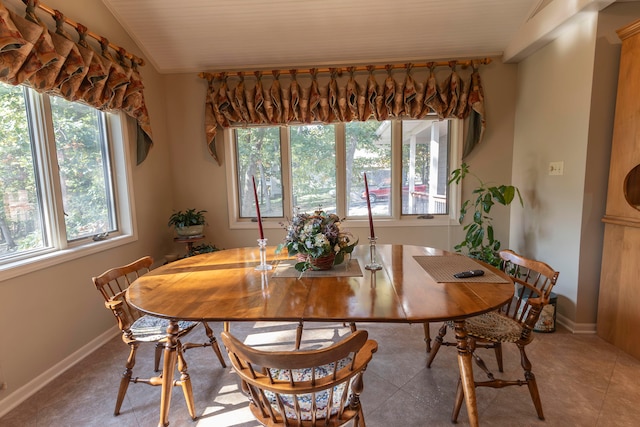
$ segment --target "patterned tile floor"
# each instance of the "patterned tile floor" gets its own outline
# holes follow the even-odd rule
[[[574,335],[559,328],[554,334],[535,334],[535,340],[528,348],[528,354],[533,364],[542,398],[546,421],[538,420],[526,387],[512,387],[505,389],[477,389],[480,425],[503,426],[637,426],[640,418],[640,361],[631,357],[594,335]],[[358,324],[359,329],[366,329],[380,345],[365,375],[365,390],[362,397],[367,427],[420,426],[452,426],[449,417],[453,403],[458,372],[454,348],[442,348],[431,369],[425,369],[426,357],[422,325]],[[118,336],[106,344],[0,419],[0,426],[122,426],[141,427],[158,425],[160,388],[139,384],[131,384],[119,416],[112,415],[119,379],[128,351]],[[239,391],[235,376],[230,368],[222,369],[210,349],[191,349],[186,354],[193,385],[198,420],[193,421],[189,418],[180,389],[174,388],[170,412],[171,426],[258,427],[251,416],[246,399]],[[232,332],[250,344],[277,343],[284,348],[292,348],[296,324],[252,323],[233,323]],[[350,332],[340,324],[314,324],[305,324],[303,348],[323,346]],[[153,346],[141,347],[136,368],[137,375],[146,376],[152,371]],[[504,348],[505,376],[519,375],[519,357],[514,345]],[[201,327],[189,336],[191,342],[205,340]],[[458,425],[468,425],[466,411],[463,406]],[[485,358],[491,367],[496,363],[490,353]],[[434,337],[439,326],[433,323],[431,330]],[[475,369],[476,378],[483,378],[479,369]],[[219,332],[221,324],[211,324]]]

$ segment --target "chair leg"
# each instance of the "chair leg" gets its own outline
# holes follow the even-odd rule
[[[460,411],[460,410],[464,400],[464,391],[463,391],[461,379],[459,378],[458,380],[456,393],[455,402],[451,417],[451,422],[456,424]]]
[[[543,412],[542,405],[536,382],[535,375],[532,373],[530,373],[530,377],[527,379],[527,383],[531,397],[533,401],[539,419],[544,421],[544,416]]]
[[[518,345],[520,351],[521,359],[521,364],[524,370],[524,374],[530,394],[536,410],[539,419],[544,420],[544,416],[540,397],[535,376],[531,370],[532,366],[525,352],[525,347],[522,345]]]
[[[217,356],[219,360],[222,367],[226,369],[226,364],[223,357],[218,343],[212,330],[207,322],[202,322],[205,329],[206,334],[209,339],[209,342],[213,350]]]
[[[356,323],[354,322],[350,322],[349,324],[351,332],[353,333],[357,331]]]
[[[353,426],[356,427],[366,427],[366,425],[363,410],[361,405],[358,411],[358,415],[355,417]]]
[[[155,372],[159,372],[160,368],[159,369],[162,354],[164,349],[164,343],[162,342],[157,342],[155,348],[154,369]]]
[[[122,403],[124,399],[128,386],[131,381],[132,377],[132,371],[135,364],[135,357],[137,349],[139,345],[138,343],[129,343],[130,349],[130,353],[127,360],[126,364],[126,368],[122,375],[115,406],[114,415],[119,415]]]
[[[502,346],[500,342],[498,342],[494,344],[494,350],[498,367],[499,372],[504,372],[503,367]]]
[[[429,322],[425,322],[423,323],[424,333],[424,340],[426,344],[426,352],[429,353],[431,352],[431,343],[430,328],[430,324]]]
[[[296,329],[295,349],[295,350],[299,350],[300,348],[302,336],[303,328],[303,323],[301,320],[298,325]]]
[[[178,365],[178,369],[181,374],[180,380],[180,384],[182,389],[189,414],[194,421],[197,417],[196,414],[193,394],[191,382],[190,377],[188,373],[188,369],[187,364],[184,358],[184,352],[179,341],[178,344],[177,353]]]
[[[438,336],[435,338],[433,347],[431,349],[427,363],[427,368],[430,368],[432,363],[436,356],[444,340],[444,336],[446,335],[447,331],[447,326],[444,322],[439,331]]]

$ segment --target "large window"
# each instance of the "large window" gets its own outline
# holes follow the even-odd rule
[[[373,215],[388,222],[401,221],[406,223],[441,217],[445,222],[455,210],[447,183],[450,167],[457,167],[461,135],[459,120],[426,119],[422,120],[406,120],[355,122],[327,125],[318,124],[281,127],[253,127],[228,130],[229,151],[235,155],[229,171],[233,189],[230,196],[232,227],[255,220],[256,213],[251,178],[255,178],[261,213],[265,219],[290,217],[295,209],[305,212],[310,212],[320,207],[339,216],[357,220],[365,218],[367,214],[364,179],[366,173]]]
[[[128,206],[126,178],[121,179],[119,193],[116,184],[116,163],[123,167],[124,146],[122,126],[119,115],[104,113],[83,104],[69,102],[59,97],[42,95],[26,87],[0,84],[0,200],[0,267],[44,254],[88,244],[131,230],[131,219],[123,209]],[[121,160],[114,162],[114,156]]]

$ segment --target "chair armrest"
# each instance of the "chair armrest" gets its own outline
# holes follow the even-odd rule
[[[117,319],[119,328],[130,338],[132,338],[130,328],[132,323],[126,309],[127,306],[123,300],[116,300],[112,299],[105,302],[105,307],[111,310],[114,315]]]
[[[530,298],[528,301],[529,305],[540,307],[544,307],[543,306],[548,304],[549,302],[549,297],[545,297],[541,296],[540,297]]]
[[[105,307],[111,310],[116,311],[118,307],[122,305],[124,301],[120,300],[110,300],[105,302]]]

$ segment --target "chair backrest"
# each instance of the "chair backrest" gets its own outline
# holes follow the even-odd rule
[[[529,329],[533,329],[542,309],[549,301],[550,294],[557,281],[559,273],[547,264],[543,262],[526,258],[510,250],[503,250],[499,253],[501,260],[501,267],[503,271],[510,275],[515,285],[515,294],[513,300],[502,308],[502,312],[525,326]]]
[[[100,275],[92,278],[92,280],[96,288],[105,299],[105,306],[111,310],[117,319],[122,330],[127,331],[133,322],[141,316],[140,312],[129,305],[126,300],[125,293],[130,284],[138,278],[149,271],[153,261],[152,257],[145,256],[127,265],[113,268],[106,271]]]
[[[362,374],[377,348],[377,342],[369,339],[366,331],[362,330],[349,334],[347,338],[325,349],[306,351],[280,351],[270,352],[248,347],[226,331],[221,334],[222,340],[227,348],[231,362],[242,383],[243,391],[249,395],[254,416],[265,425],[337,426],[361,414],[359,396],[363,389]]]

